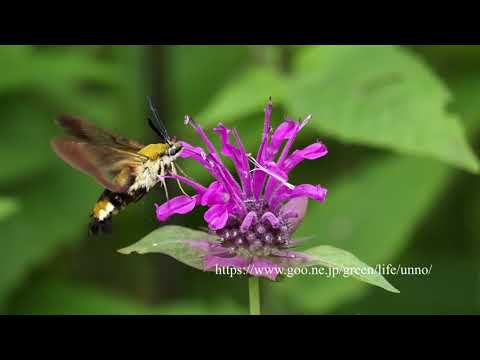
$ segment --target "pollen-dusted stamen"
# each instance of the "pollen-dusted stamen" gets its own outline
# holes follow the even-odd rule
[[[295,186],[289,183],[284,179],[278,175],[271,171],[266,168],[256,161],[256,159],[250,154],[248,154],[248,158],[256,167],[257,168],[251,170],[253,173],[253,171],[257,171],[259,170],[264,172],[277,180],[283,185],[287,187],[292,190],[294,190]]]
[[[309,114],[308,116],[301,121],[300,125],[300,129],[301,129],[309,123],[312,118],[312,114]]]

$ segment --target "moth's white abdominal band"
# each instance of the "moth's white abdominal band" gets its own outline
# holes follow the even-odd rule
[[[110,215],[115,208],[109,201],[103,210],[102,208],[98,213],[98,220],[101,221],[102,221]]]

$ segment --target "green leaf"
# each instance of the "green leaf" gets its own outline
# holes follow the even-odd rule
[[[281,74],[272,68],[268,67],[252,67],[228,84],[215,96],[206,108],[197,117],[201,124],[206,126],[218,124],[220,122],[230,122],[233,120],[252,113],[260,113],[263,109],[268,100],[269,96],[272,96],[273,102],[281,102],[285,95],[287,84]]]
[[[50,174],[43,174],[37,178],[33,178],[30,183],[22,183],[22,191],[17,194],[22,211],[2,224],[2,250],[0,254],[0,307],[7,297],[33,267],[40,265],[50,257],[58,252],[66,245],[80,239],[79,237],[73,235],[83,229],[83,234],[87,234],[88,215],[101,189],[94,181],[75,171],[63,164],[63,171],[52,170]]]
[[[398,293],[399,291],[390,284],[382,275],[375,271],[375,269],[362,262],[352,254],[346,251],[327,245],[314,247],[304,252],[304,253],[313,257],[313,259],[309,262],[309,266],[315,265],[319,265],[338,270],[347,276],[349,275],[360,280],[382,288],[388,291]]]
[[[173,303],[157,305],[147,305],[127,296],[110,291],[79,284],[73,284],[58,280],[48,281],[43,280],[33,284],[22,290],[16,297],[15,301],[10,304],[8,313],[21,314],[41,314],[54,315],[71,314],[75,315],[86,314],[108,314],[131,315],[166,314],[245,314],[246,310],[230,300],[220,299],[212,304],[199,300],[182,299]]]
[[[56,94],[61,99],[72,99],[71,95],[78,93],[79,87],[88,82],[93,82],[100,85],[113,87],[117,84],[116,79],[120,79],[117,73],[116,66],[98,60],[88,47],[83,46],[72,48],[57,47],[53,52],[41,47],[23,45],[21,46],[5,46],[0,49],[0,64],[5,68],[15,67],[16,71],[6,73],[0,81],[0,93],[16,91],[31,92],[38,92],[42,95],[49,94]]]
[[[144,122],[131,120],[142,118],[146,108],[144,95],[145,83],[141,75],[143,67],[143,48],[133,47],[55,47],[51,48],[23,46],[0,48],[0,62],[5,61],[16,65],[18,78],[7,79],[10,75],[0,80],[0,115],[6,120],[0,123],[0,131],[5,139],[0,144],[0,151],[5,157],[0,174],[0,183],[15,187],[16,197],[22,206],[22,212],[2,225],[2,250],[0,254],[0,306],[31,270],[59,252],[67,245],[79,240],[87,233],[88,215],[101,189],[93,180],[71,168],[55,155],[49,146],[50,138],[63,133],[52,121],[59,113],[69,113],[88,118],[100,126],[108,128],[115,132],[126,135],[142,133],[145,128]],[[98,50],[104,53],[98,57]]]
[[[0,124],[0,130],[2,134],[2,140],[0,143],[0,152],[3,158],[2,169],[0,173],[0,182],[5,184],[12,183],[14,179],[25,177],[48,166],[49,162],[56,161],[55,156],[48,143],[54,134],[54,123],[53,125],[54,114],[37,107],[29,101],[24,101],[20,107],[13,97],[0,106],[0,117],[6,120]],[[9,100],[13,103],[8,104]]]
[[[13,198],[1,197],[0,198],[0,220],[2,220],[5,218],[7,218],[18,211],[19,209],[19,205]]]
[[[31,73],[28,71],[22,71],[27,69],[29,59],[32,53],[32,46],[16,45],[11,46],[5,45],[0,48],[0,68],[5,69],[15,69],[15,71],[4,71],[0,79],[0,94],[6,91],[11,91],[22,87],[30,83],[30,77]]]
[[[215,241],[216,238],[202,231],[194,230],[185,227],[173,225],[163,226],[152,232],[133,245],[117,250],[123,254],[128,254],[135,252],[140,254],[153,253],[160,253],[168,255],[185,264],[200,270],[204,270],[202,252],[197,249],[192,247],[188,242],[201,241]]]
[[[136,47],[120,47],[108,61],[97,57],[90,47],[63,47],[52,50],[30,46],[7,46],[0,48],[0,63],[10,64],[7,68],[15,67],[16,71],[10,72],[0,80],[0,116],[5,120],[0,125],[3,140],[0,144],[0,152],[5,158],[0,176],[0,182],[5,183],[10,182],[14,179],[25,177],[49,166],[56,159],[49,146],[50,138],[63,133],[54,123],[55,117],[62,113],[69,113],[89,119],[99,125],[133,138],[141,133],[138,129],[144,129],[143,122],[131,121],[136,118],[141,119],[146,110],[146,104],[144,96],[144,79],[140,78],[143,50]]]
[[[446,106],[450,98],[450,94],[444,85],[431,70],[416,57],[400,47],[390,46],[316,46],[300,51],[294,65],[295,72],[290,80],[285,102],[291,115],[300,116],[312,113],[314,118],[310,125],[344,142],[385,148],[406,154],[427,156],[473,172],[478,172],[479,168],[477,159],[468,143],[461,123],[456,116],[446,111]]]
[[[210,97],[222,89],[223,84],[229,81],[243,71],[249,59],[248,46],[228,46],[197,45],[193,46],[171,46],[158,48],[164,55],[165,66],[168,70],[161,79],[165,83],[165,87],[159,90],[166,92],[164,101],[168,102],[169,107],[173,107],[174,111],[170,115],[174,119],[182,119],[186,113],[193,115],[203,108]],[[172,125],[181,124],[181,121],[172,120]]]
[[[463,254],[454,257],[449,254],[438,253],[436,248],[434,254],[430,251],[419,256],[414,261],[412,257],[414,250],[410,249],[405,255],[410,260],[410,264],[424,265],[433,263],[433,268],[429,276],[404,276],[396,278],[396,283],[402,291],[400,295],[392,296],[371,292],[358,300],[335,309],[334,314],[389,315],[460,315],[477,314],[479,311],[478,294],[478,268],[475,268],[474,262]],[[435,240],[440,240],[438,246],[443,247],[442,240],[435,235]],[[435,299],[435,301],[427,301],[427,299]],[[444,284],[450,284],[447,288]]]
[[[331,245],[347,250],[373,266],[387,263],[405,249],[417,225],[424,218],[448,183],[450,171],[448,167],[440,163],[416,158],[399,158],[392,157],[379,161],[373,162],[336,184],[323,184],[329,191],[326,201],[322,203],[310,201],[306,216],[295,234],[296,237],[313,236],[313,240],[306,241],[305,246]],[[297,277],[269,286],[272,293],[268,298],[275,299],[271,303],[272,308],[286,303],[296,310],[317,313],[324,313],[341,304],[362,295],[368,289],[362,283],[348,279],[331,279],[323,277]]]
[[[473,137],[480,127],[480,106],[478,100],[478,94],[480,91],[480,74],[477,70],[476,72],[470,72],[462,76],[460,76],[452,80],[449,84],[454,96],[451,105],[452,110],[460,115],[464,121],[466,129],[467,129],[470,136]]]
[[[464,72],[478,69],[478,61],[480,57],[480,46],[476,45],[408,45],[407,47],[420,54],[424,58],[426,59],[427,63],[432,65],[437,73],[450,77],[450,76]]]

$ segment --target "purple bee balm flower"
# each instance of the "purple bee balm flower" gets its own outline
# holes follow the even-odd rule
[[[294,244],[292,234],[303,219],[309,198],[321,202],[326,198],[327,190],[319,185],[306,184],[294,185],[288,182],[288,173],[305,159],[312,160],[325,156],[327,152],[325,145],[318,141],[302,149],[292,150],[293,140],[310,119],[310,115],[299,123],[288,118],[272,131],[270,124],[272,104],[270,99],[265,109],[265,119],[261,143],[255,158],[246,151],[235,128],[231,130],[220,124],[212,130],[221,138],[221,154],[233,161],[239,182],[230,172],[224,164],[221,157],[201,127],[189,116],[185,116],[185,123],[190,124],[201,137],[206,146],[206,151],[182,141],[183,149],[180,156],[184,158],[190,158],[201,164],[215,179],[207,188],[185,177],[174,175],[166,177],[178,179],[195,189],[196,194],[190,197],[185,195],[178,196],[161,205],[156,205],[156,214],[159,221],[164,221],[174,214],[184,214],[190,212],[197,206],[203,206],[208,208],[204,215],[210,232],[219,238],[219,242],[190,242],[192,246],[203,252],[204,271],[219,267],[232,267],[239,268],[254,276],[263,276],[275,281],[280,268],[307,262],[308,256],[289,250]]]

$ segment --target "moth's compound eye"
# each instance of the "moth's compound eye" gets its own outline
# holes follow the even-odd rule
[[[178,145],[172,145],[172,146],[168,151],[169,155],[172,156],[179,152],[180,149]]]

